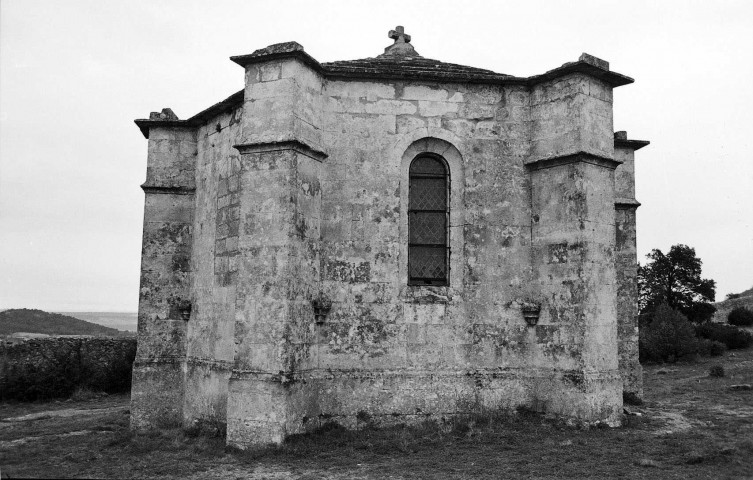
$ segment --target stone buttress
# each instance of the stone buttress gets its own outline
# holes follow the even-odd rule
[[[259,62],[246,62],[246,82],[241,142],[234,147],[240,152],[240,221],[238,241],[238,280],[235,307],[235,356],[229,386],[227,421],[228,443],[241,446],[262,442],[281,442],[288,433],[298,431],[302,421],[299,405],[307,392],[294,386],[300,371],[311,370],[315,365],[312,345],[315,331],[312,301],[319,293],[319,268],[321,197],[320,175],[321,163],[326,157],[320,146],[320,128],[322,79],[300,60],[264,54]]]
[[[131,425],[135,428],[181,425],[183,418],[184,374],[185,361],[186,319],[190,303],[190,266],[195,184],[196,130],[182,127],[175,122],[177,118],[168,108],[159,113],[153,113],[149,119],[155,124],[148,132],[149,138],[146,182],[141,186],[145,193],[144,223],[137,337],[138,345],[133,371],[133,384],[131,402]]]
[[[642,368],[639,361],[638,346],[639,325],[638,320],[638,293],[637,270],[638,263],[636,247],[636,211],[640,204],[635,197],[635,151],[649,144],[649,141],[633,140],[628,139],[625,130],[614,133],[615,159],[622,161],[615,173],[615,224],[616,228],[615,247],[615,257],[617,277],[618,353],[624,393],[643,398]]]

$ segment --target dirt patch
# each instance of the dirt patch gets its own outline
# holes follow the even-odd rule
[[[103,432],[95,432],[90,430],[84,430],[80,431],[76,431],[67,433],[47,435],[40,436],[24,437],[19,439],[6,441],[0,441],[0,449],[4,448],[8,448],[42,440],[46,440],[53,439],[58,440],[69,437],[84,435],[89,435]],[[104,432],[105,433],[112,433],[110,432]]]
[[[112,413],[118,413],[128,411],[128,406],[117,406],[115,407],[92,409],[78,409],[74,408],[55,410],[50,410],[19,416],[0,419],[0,422],[19,422],[37,420],[48,418],[59,417],[63,418],[70,417],[93,415],[106,415]]]

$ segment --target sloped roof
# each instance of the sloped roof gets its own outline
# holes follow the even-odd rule
[[[385,56],[381,57],[322,63],[321,67],[325,75],[329,77],[361,77],[376,78],[441,80],[454,81],[472,81],[477,80],[496,81],[516,78],[510,75],[503,74],[484,69],[444,62],[419,56]]]
[[[275,44],[255,51],[251,54],[229,57],[232,61],[242,66],[288,58],[296,58],[326,78],[339,79],[371,79],[412,80],[438,82],[457,82],[532,86],[536,84],[572,73],[582,73],[598,78],[614,87],[632,83],[634,79],[609,70],[608,62],[584,53],[577,62],[571,62],[539,75],[528,77],[518,77],[475,67],[460,65],[422,57],[413,49],[410,36],[404,33],[402,26],[388,33],[395,43],[385,49],[385,53],[377,57],[320,63],[304,51],[303,46],[294,41]],[[147,139],[150,127],[160,126],[171,127],[197,127],[213,116],[236,107],[243,103],[243,89],[222,101],[186,120],[181,120],[154,112],[150,119],[140,119],[135,121]]]

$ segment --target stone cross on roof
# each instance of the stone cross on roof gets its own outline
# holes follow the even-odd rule
[[[411,36],[404,33],[404,26],[398,26],[393,30],[389,30],[388,37],[395,40],[394,44],[386,48],[384,53],[378,57],[402,56],[405,57],[420,57],[420,56],[409,42],[411,41]]]
[[[404,33],[404,26],[397,26],[395,30],[390,30],[388,34],[389,38],[394,39],[396,43],[409,43],[411,40],[411,36]]]

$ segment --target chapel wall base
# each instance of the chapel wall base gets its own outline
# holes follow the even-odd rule
[[[133,367],[133,383],[130,406],[130,426],[132,430],[142,431],[152,429],[176,427],[182,425],[183,389],[183,362],[179,360],[149,360],[143,361],[137,359]]]
[[[230,366],[199,362],[189,357],[186,363],[185,388],[182,423],[185,428],[203,430],[220,431],[225,429],[227,418],[227,407],[228,385],[231,370]]]
[[[285,425],[288,415],[288,391],[281,383],[262,379],[257,379],[234,376],[230,378],[227,409],[227,445],[240,449],[265,446],[272,444],[280,445],[284,440],[286,435]]]
[[[541,371],[535,376],[521,369],[483,372],[436,372],[426,375],[418,375],[414,372],[398,373],[363,372],[360,377],[347,374],[334,378],[316,378],[321,372],[304,374],[285,384],[261,378],[232,379],[228,408],[228,445],[242,449],[282,443],[289,435],[311,432],[332,422],[352,430],[368,427],[387,427],[397,425],[417,425],[427,421],[449,422],[456,417],[513,413],[520,408],[545,414],[551,414],[577,425],[601,423],[611,426],[620,426],[622,407],[620,375],[615,372],[589,373],[557,370]]]

